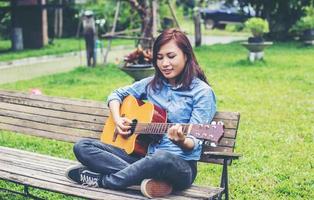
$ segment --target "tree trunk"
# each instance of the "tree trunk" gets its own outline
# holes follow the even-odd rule
[[[129,2],[132,8],[137,11],[141,19],[141,37],[146,38],[153,38],[153,12],[152,5],[150,0],[129,0]],[[139,43],[144,49],[151,48],[152,48],[153,42],[153,40],[147,40],[143,39],[139,41]]]
[[[55,8],[54,15],[54,33],[55,37],[59,37],[58,38],[62,37],[63,31],[62,32],[63,28],[63,12],[62,8]],[[59,0],[59,5],[62,5],[62,0]]]

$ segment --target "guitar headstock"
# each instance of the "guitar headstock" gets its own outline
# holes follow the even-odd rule
[[[217,122],[213,121],[212,120],[211,124],[193,124],[189,134],[190,134],[197,138],[208,140],[217,144],[220,139],[223,135],[224,131],[224,126],[222,121]]]

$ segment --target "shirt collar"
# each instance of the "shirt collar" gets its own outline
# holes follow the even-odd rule
[[[170,83],[163,79],[162,78],[162,83],[167,87],[172,89],[173,90],[177,90],[181,88],[183,84],[180,84],[176,86],[171,85]]]

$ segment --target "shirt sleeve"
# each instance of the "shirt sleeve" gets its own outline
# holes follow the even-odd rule
[[[210,123],[212,120],[216,112],[216,100],[215,95],[211,88],[209,87],[201,90],[196,94],[193,103],[193,108],[191,116],[189,123],[196,124],[203,124]],[[202,140],[198,139],[191,135],[187,136],[190,137],[194,142],[194,149],[200,148],[198,147],[202,144]]]
[[[148,78],[143,79],[134,83],[131,85],[120,88],[114,91],[108,96],[107,101],[107,106],[111,100],[118,100],[121,104],[123,100],[123,99],[129,95],[131,95],[138,99],[145,99],[147,95],[146,87],[149,83],[151,81],[152,77],[148,77]]]
[[[203,124],[210,123],[212,120],[216,112],[216,100],[215,95],[211,88],[209,87],[207,88],[201,89],[195,96],[194,100],[193,101],[193,108],[191,116],[189,123],[196,124]]]

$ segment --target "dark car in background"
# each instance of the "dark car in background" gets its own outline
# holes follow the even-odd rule
[[[240,24],[244,22],[249,18],[255,15],[255,11],[250,7],[248,7],[240,8],[237,3],[233,4],[228,4],[223,1],[217,3],[209,5],[207,8],[201,8],[200,10],[201,18],[203,19],[204,23],[206,29],[212,29],[214,28],[223,29],[225,28],[227,24]]]

